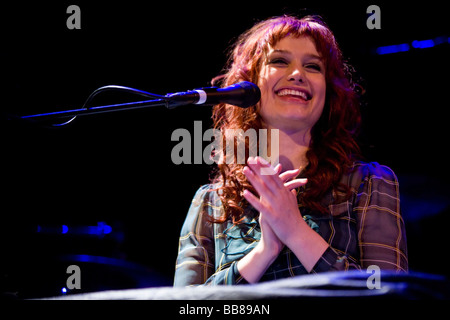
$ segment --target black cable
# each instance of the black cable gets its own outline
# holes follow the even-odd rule
[[[109,85],[98,88],[91,93],[83,104],[82,109],[90,110],[89,105],[93,98],[99,94],[106,91],[123,91],[135,94],[146,97],[154,98],[159,99],[163,99],[167,97],[155,94],[144,91],[129,87],[114,85]],[[65,122],[58,124],[52,124],[52,126],[57,127],[66,125],[75,120],[77,116],[73,116],[72,118]]]

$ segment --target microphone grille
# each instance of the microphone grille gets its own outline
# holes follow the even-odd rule
[[[253,106],[258,103],[261,97],[261,93],[259,87],[255,84],[251,82],[245,81],[236,84],[244,89],[244,93],[240,102],[238,106],[242,108],[247,108]]]

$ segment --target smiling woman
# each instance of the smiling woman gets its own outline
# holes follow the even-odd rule
[[[219,164],[216,176],[210,185],[202,186],[195,196],[182,229],[174,285],[233,284],[263,281],[304,274],[336,270],[365,269],[374,265],[381,269],[408,270],[404,224],[400,212],[398,183],[395,174],[388,168],[377,163],[365,163],[358,161],[359,149],[355,139],[360,123],[359,102],[340,50],[330,29],[317,17],[298,18],[283,16],[262,21],[241,36],[236,43],[225,74],[215,80],[221,79],[224,87],[240,81],[253,81],[261,88],[261,101],[251,108],[242,109],[226,104],[216,105],[213,110],[214,127],[223,131],[230,129],[262,129],[279,131],[279,141],[267,140],[267,144],[279,143],[279,161],[275,167],[262,157],[248,157],[245,164],[229,161]],[[221,156],[226,159],[228,151],[223,148]]]
[[[288,36],[277,42],[273,47],[269,46],[267,57],[262,65],[258,84],[265,96],[261,98],[260,114],[263,121],[263,126],[267,128],[278,128],[288,134],[295,132],[309,136],[310,129],[318,120],[322,113],[325,101],[326,91],[325,68],[312,40],[304,36],[300,37]],[[301,164],[293,166],[297,168]]]
[[[279,161],[285,169],[301,168],[308,177],[310,187],[302,195],[302,203],[306,206],[324,213],[328,211],[319,201],[332,185],[337,185],[345,167],[350,167],[360,152],[355,139],[360,125],[359,100],[354,90],[348,68],[343,61],[341,52],[330,29],[319,18],[307,16],[301,19],[284,16],[262,21],[243,34],[236,43],[229,61],[226,74],[218,77],[214,80],[222,79],[222,85],[227,86],[241,80],[252,81],[260,86],[262,94],[261,102],[253,108],[241,109],[222,103],[214,107],[213,114],[216,129],[240,128],[244,130],[251,128],[257,129],[267,127],[270,131],[272,123],[284,120],[284,129],[290,122],[293,126],[293,133],[298,132],[292,137],[287,130],[280,130],[280,149],[283,143],[288,143],[284,147],[285,152],[293,151],[293,154],[281,155]],[[269,81],[277,81],[273,78],[285,71],[291,80],[284,79],[283,85],[304,90],[309,94],[313,94],[311,85],[315,84],[315,101],[309,101],[309,106],[318,106],[314,111],[315,118],[319,115],[319,120],[312,126],[314,119],[303,118],[310,123],[310,129],[297,130],[298,121],[290,121],[288,116],[284,115],[288,108],[264,108],[266,99],[276,100],[271,90],[279,88],[266,88]],[[244,201],[243,194],[244,189],[253,188],[242,172],[244,166],[233,163],[227,166],[218,166],[224,183],[221,187],[226,214],[239,220],[244,208],[239,204]],[[293,137],[305,139],[292,147],[289,143]],[[290,111],[298,114],[302,109],[293,107]],[[265,110],[274,117],[262,117]],[[289,73],[296,64],[302,67]],[[348,188],[341,186],[342,191],[348,192]],[[295,52],[302,56],[296,58]],[[303,108],[312,112],[312,108]],[[295,47],[284,47],[289,44]],[[299,152],[298,148],[304,149]]]

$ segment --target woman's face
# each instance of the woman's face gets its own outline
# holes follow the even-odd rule
[[[261,68],[258,84],[261,90],[260,114],[262,118],[264,126],[268,128],[276,128],[287,131],[298,131],[307,129],[308,134],[321,115],[324,107],[326,91],[325,66],[312,40],[308,37],[297,37],[289,36],[282,39],[274,46],[270,47]]]

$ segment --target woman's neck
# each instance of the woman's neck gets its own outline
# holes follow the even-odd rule
[[[282,171],[297,169],[303,170],[308,165],[308,161],[306,157],[306,153],[309,148],[311,137],[310,130],[296,131],[295,132],[278,129],[279,162],[282,166]],[[268,131],[268,150],[272,150],[272,144],[271,137],[277,137],[273,135],[270,130],[274,130],[269,128]]]

